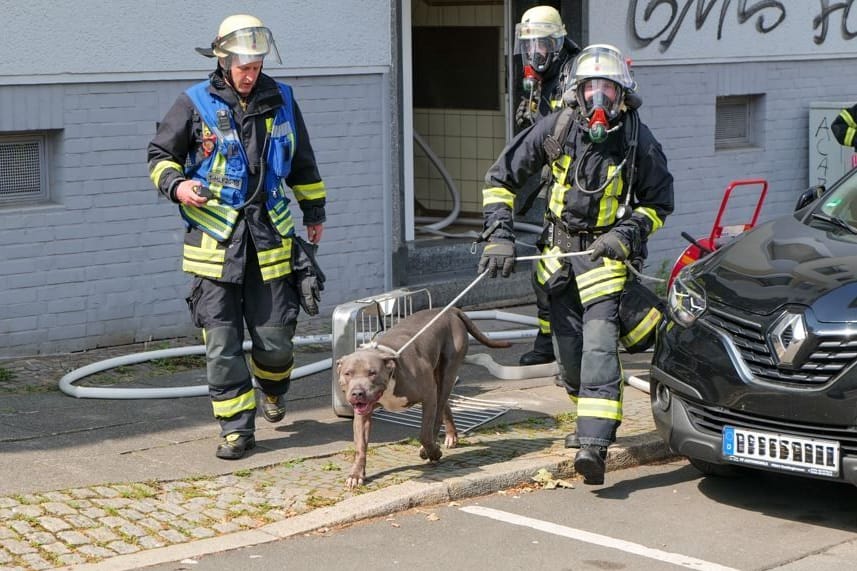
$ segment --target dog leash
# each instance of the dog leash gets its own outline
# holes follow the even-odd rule
[[[387,347],[385,349],[391,351],[394,358],[398,358],[404,350],[408,347],[422,334],[427,330],[447,311],[452,307],[480,281],[481,281],[490,270],[486,269],[480,274],[410,339],[402,347],[395,351]],[[557,254],[546,254],[518,257],[517,256],[516,261],[525,261],[555,258],[562,258],[576,256],[588,255],[592,253],[592,249],[587,251],[561,253]],[[624,263],[629,270],[639,278],[659,282],[665,282],[665,279],[644,275],[638,271],[626,260]]]
[[[490,270],[486,269],[480,274],[467,286],[450,302],[409,340],[400,349],[394,353],[394,357],[397,357],[422,334],[427,330],[447,311],[452,307],[480,281],[481,281]],[[559,258],[584,255],[589,255],[593,250],[586,250],[588,251],[527,256],[516,258],[516,260],[524,261],[548,258]]]

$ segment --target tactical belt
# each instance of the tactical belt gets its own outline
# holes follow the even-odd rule
[[[586,250],[597,237],[602,234],[605,230],[601,229],[577,230],[569,232],[561,224],[554,222],[548,222],[545,232],[545,241],[549,247],[557,247],[563,252],[577,252]]]

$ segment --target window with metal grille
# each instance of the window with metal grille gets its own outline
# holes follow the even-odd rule
[[[0,137],[0,205],[19,203],[33,203],[42,202],[47,200],[45,152],[45,136],[29,135],[25,137]]]
[[[752,127],[755,120],[756,110],[760,98],[758,96],[743,95],[739,96],[726,96],[716,97],[715,143],[715,150],[741,148],[755,145],[753,138],[754,131]]]

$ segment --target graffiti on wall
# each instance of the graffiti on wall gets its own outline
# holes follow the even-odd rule
[[[708,21],[716,20],[716,40],[721,41],[724,35],[724,29],[729,23],[737,22],[738,27],[750,23],[758,34],[765,35],[778,28],[788,17],[785,2],[776,0],[676,0],[631,0],[628,13],[631,36],[636,48],[644,48],[656,41],[659,52],[668,52],[680,30],[698,33]],[[856,0],[817,0],[818,6],[812,18],[813,42],[817,45],[823,45],[832,29],[838,29],[843,40],[850,40],[857,36],[857,21],[849,28],[849,16]],[[857,9],[853,15],[857,20]],[[654,29],[649,29],[656,22]]]
[[[810,159],[810,166],[809,185],[828,185],[856,166],[857,155],[851,148],[840,145],[833,135],[830,126],[839,112],[839,107],[832,104],[820,104],[810,109],[810,139],[809,143]]]

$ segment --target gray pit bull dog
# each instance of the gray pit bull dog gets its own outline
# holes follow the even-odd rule
[[[448,401],[457,377],[457,372],[467,353],[469,345],[468,332],[479,342],[491,348],[508,348],[510,342],[492,340],[483,334],[463,311],[451,307],[396,357],[397,351],[416,335],[441,310],[422,310],[404,319],[384,333],[377,344],[364,347],[338,360],[336,364],[339,384],[346,399],[354,409],[353,429],[356,458],[345,484],[349,489],[363,484],[373,410],[380,406],[389,411],[399,411],[418,403],[422,403],[421,441],[420,457],[434,462],[441,458],[442,453],[436,441],[442,420],[445,428],[445,446],[450,449],[457,445],[458,437]]]

